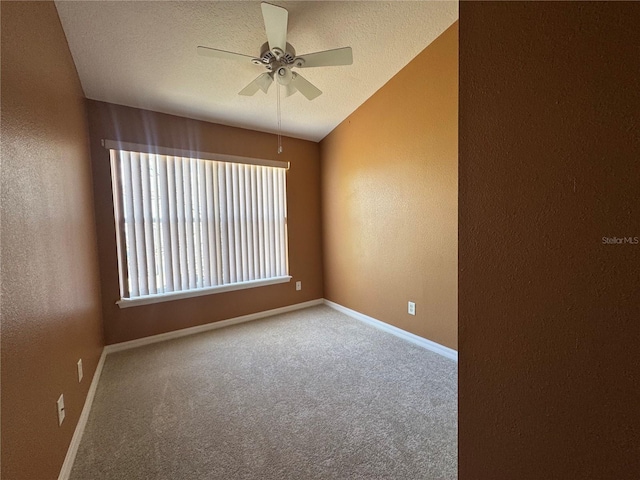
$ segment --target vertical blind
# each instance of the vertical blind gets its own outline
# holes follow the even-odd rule
[[[284,168],[110,149],[120,270],[121,295],[123,299],[227,285],[250,281],[280,277],[288,274],[287,241],[286,172]]]

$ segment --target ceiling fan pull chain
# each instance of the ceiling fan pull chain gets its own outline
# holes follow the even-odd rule
[[[281,119],[280,86],[280,84],[276,82],[277,96],[277,117],[278,131],[278,135],[277,139],[278,143],[277,153],[279,154],[282,153],[282,147],[281,132],[282,134]]]

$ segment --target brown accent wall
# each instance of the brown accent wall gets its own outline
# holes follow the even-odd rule
[[[57,479],[102,349],[102,335],[97,254],[86,117],[81,86],[53,2],[1,2],[2,113],[1,227],[1,421],[2,437],[1,477],[8,480]],[[60,428],[57,421],[56,401],[62,392],[65,398],[66,418]],[[76,363],[82,357],[84,365],[84,379],[78,384]]]
[[[321,143],[325,298],[357,311],[457,350],[457,206],[458,26],[456,22],[335,129]],[[407,314],[407,301],[416,301],[416,317]]]
[[[459,323],[460,341],[459,387],[459,474],[461,480],[540,479],[638,479],[640,467],[640,244],[605,245],[601,237],[640,237],[640,5],[636,2],[461,2],[460,7],[460,229]]]
[[[276,135],[203,122],[159,113],[94,101],[88,101],[100,261],[105,339],[107,344],[111,344],[317,299],[323,298],[320,210],[319,149],[317,143],[291,138],[283,138],[283,153],[278,156]],[[292,165],[287,174],[289,253],[291,282],[275,285],[122,309],[115,304],[119,297],[119,290],[111,178],[108,151],[101,146],[101,139],[108,139],[225,154],[289,161]],[[295,291],[295,281],[302,281],[302,291]]]

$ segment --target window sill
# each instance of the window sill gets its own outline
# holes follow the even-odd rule
[[[162,294],[148,295],[131,299],[121,299],[115,303],[121,308],[124,308],[170,301],[213,294],[228,292],[232,291],[259,287],[289,282],[292,277],[287,275],[268,279],[249,281],[220,286],[210,287]]]

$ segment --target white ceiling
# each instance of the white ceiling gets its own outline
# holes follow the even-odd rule
[[[196,46],[201,45],[256,56],[266,39],[260,5],[257,1],[166,2],[162,1],[55,1],[85,94],[87,98],[268,132],[276,132],[276,87],[248,98],[236,94],[265,69],[248,63],[202,57],[196,54]],[[351,66],[325,67],[297,70],[325,93],[311,102],[298,93],[282,100],[282,131],[286,135],[318,142],[391,78],[458,18],[458,1],[272,1],[289,11],[288,42],[292,44],[298,55],[346,46],[352,46],[354,62]]]

